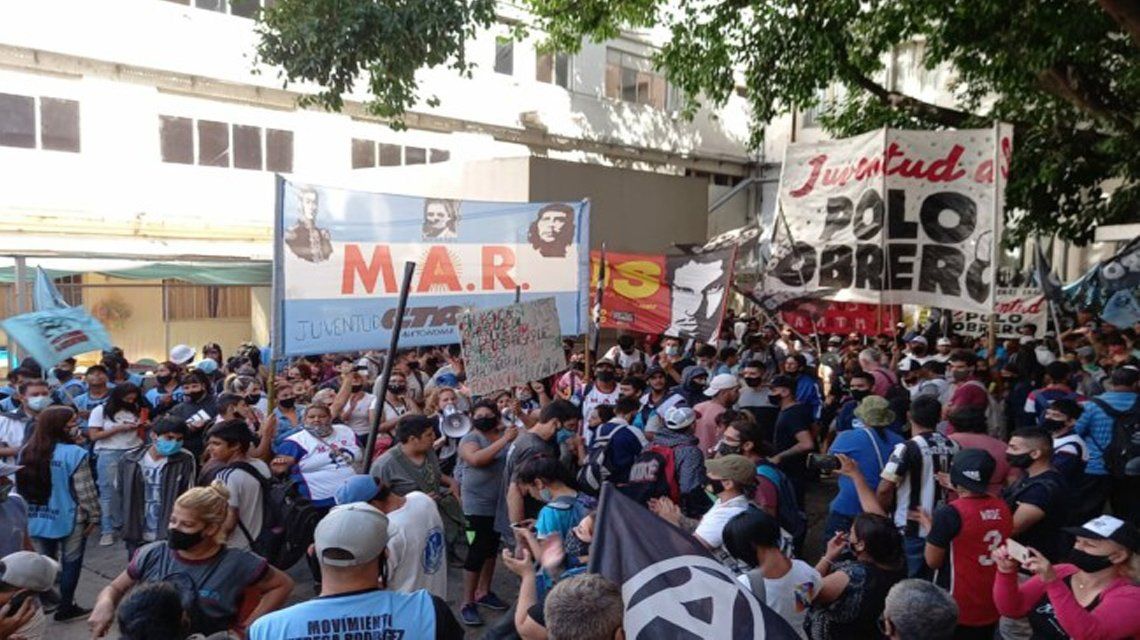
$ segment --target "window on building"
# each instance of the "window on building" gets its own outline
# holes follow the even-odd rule
[[[373,141],[353,138],[352,141],[351,151],[352,167],[354,169],[376,167],[376,145]]]
[[[234,157],[234,168],[261,170],[263,166],[262,130],[258,127],[234,124],[232,128]]]
[[[564,88],[569,88],[570,56],[563,52],[548,52],[536,51],[536,80],[546,83],[555,84]]]
[[[42,149],[75,152],[80,152],[79,102],[72,100],[43,97],[41,101],[40,109],[41,119],[40,128]]]
[[[54,278],[53,281],[65,302],[69,305],[75,307],[82,306],[83,300],[82,273],[73,275]]]
[[[293,132],[286,130],[266,129],[266,144],[267,150],[266,171],[289,173],[293,172]]]
[[[379,143],[378,148],[379,166],[398,166],[402,165],[403,151],[402,146],[393,144]]]
[[[166,116],[160,116],[160,140],[162,161],[172,163],[193,164],[194,160],[193,129],[193,121],[189,118]]]
[[[34,97],[0,93],[0,145],[5,146],[24,148],[35,148],[35,101]]]
[[[429,159],[430,163],[436,163],[448,161],[450,158],[450,152],[446,150],[436,149],[431,149],[430,152]]]
[[[607,49],[607,62],[605,78],[605,94],[608,98],[652,106],[659,109],[665,109],[668,90],[668,86],[664,76],[654,70],[652,61],[648,58],[627,53],[612,49]]]
[[[225,123],[213,121],[199,120],[197,124],[198,142],[198,164],[203,166],[230,167],[230,151],[229,128]]]
[[[175,280],[164,280],[163,285],[166,290],[164,316],[164,321],[212,319],[247,319],[251,314],[250,286],[214,286],[191,285]]]
[[[502,74],[509,75],[513,75],[513,41],[510,37],[496,36],[494,72]]]
[[[405,147],[405,164],[407,165],[426,164],[426,149],[415,147]]]
[[[168,0],[176,3],[186,5],[193,3],[196,8],[223,13],[229,13],[236,16],[251,18],[255,18],[263,7],[268,8],[274,4],[275,0]]]
[[[48,97],[39,97],[0,93],[0,146],[72,152],[80,152],[79,103],[73,100]]]

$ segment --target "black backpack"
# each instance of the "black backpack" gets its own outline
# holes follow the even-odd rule
[[[250,543],[251,550],[265,558],[275,567],[286,570],[290,568],[307,553],[308,546],[312,543],[316,526],[324,511],[314,506],[309,499],[300,494],[296,482],[286,479],[266,478],[254,467],[247,462],[238,461],[219,469],[212,475],[216,476],[227,470],[240,470],[252,476],[259,482],[262,492],[263,520],[260,533],[255,540],[238,517],[237,525]]]
[[[1122,478],[1126,476],[1140,475],[1140,467],[1128,471],[1129,463],[1140,458],[1140,397],[1128,411],[1118,411],[1100,398],[1090,399],[1108,416],[1113,419],[1112,436],[1107,448],[1095,443],[1102,451],[1104,462],[1111,476],[1115,478]]]
[[[765,459],[757,465],[756,473],[772,482],[777,490],[777,519],[781,528],[792,537],[795,549],[800,549],[806,537],[807,529],[807,518],[805,512],[799,507],[794,487],[786,475],[775,465]]]

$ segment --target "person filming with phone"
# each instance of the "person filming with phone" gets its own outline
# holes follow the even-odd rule
[[[1140,563],[1140,532],[1132,525],[1110,515],[1102,515],[1080,526],[1066,529],[1076,540],[1064,563],[1054,565],[1034,548],[998,548],[993,555],[998,572],[994,585],[993,596],[998,610],[1003,616],[1014,618],[1027,617],[1034,638],[1111,639],[1133,638],[1140,634],[1140,586],[1136,585]],[[1033,573],[1033,577],[1018,585],[1018,567]]]

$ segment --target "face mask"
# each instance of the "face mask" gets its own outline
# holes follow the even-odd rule
[[[246,396],[246,401],[247,405],[251,406],[255,405],[259,402],[261,398],[261,394],[250,394]]]
[[[699,380],[694,380],[689,382],[688,386],[691,390],[696,391],[701,391],[706,388],[707,382],[697,381]]]
[[[718,457],[741,453],[741,445],[731,445],[722,439],[717,444],[715,450],[715,455]]]
[[[529,401],[533,399],[533,395],[529,392],[518,392],[517,397],[518,401],[524,403]]]
[[[768,398],[770,403],[773,405],[778,405],[782,403],[782,396],[777,394],[769,394]]]
[[[351,386],[351,392],[354,393],[358,393],[363,390],[363,385],[357,384],[355,384]]]
[[[680,352],[680,348],[676,346],[670,346],[665,348],[665,353],[670,357],[675,357],[679,356]]]
[[[588,556],[589,554],[590,543],[581,540],[574,531],[571,531],[564,540],[564,548],[567,556],[577,558]]]
[[[61,383],[71,380],[73,376],[73,372],[64,370],[56,370],[56,377]]]
[[[171,549],[183,551],[192,548],[201,542],[203,538],[203,531],[199,531],[194,533],[188,533],[171,527],[168,531],[167,543]]]
[[[762,377],[744,377],[743,379],[746,385],[751,388],[756,388],[761,386],[762,381]]]
[[[305,425],[305,429],[318,437],[323,438],[327,437],[332,433],[333,429],[331,424],[326,425]]]
[[[1087,573],[1095,573],[1111,567],[1113,563],[1107,556],[1102,556],[1090,554],[1073,547],[1068,554],[1067,560],[1081,570]]]
[[[161,456],[168,457],[177,453],[182,450],[183,445],[182,441],[160,438],[155,441],[155,449]]]
[[[206,391],[200,391],[193,393],[187,394],[187,396],[190,400],[194,402],[198,402],[204,399],[206,395]]]
[[[966,380],[970,374],[969,370],[960,370],[956,369],[951,371],[951,375],[954,380],[960,382]]]
[[[870,390],[856,389],[852,389],[850,393],[852,398],[857,402],[860,402],[870,394]]]
[[[494,429],[498,425],[499,421],[492,417],[483,417],[481,418],[477,418],[472,421],[472,426],[479,431],[488,431]]]
[[[284,398],[278,400],[278,404],[283,408],[289,409],[295,406],[296,398]]]
[[[912,353],[916,356],[921,357],[925,355],[926,351],[926,347],[917,346],[912,348]]]
[[[26,405],[29,410],[36,412],[42,411],[50,406],[52,402],[50,396],[36,396],[34,397],[27,398]]]
[[[406,391],[406,387],[398,385],[396,386],[389,386],[388,391],[395,395],[401,395]]]
[[[722,494],[725,490],[725,486],[723,481],[719,480],[709,479],[709,482],[706,488],[711,493],[717,495]]]
[[[1049,419],[1043,420],[1042,426],[1045,430],[1051,433],[1055,433],[1062,430],[1066,427],[1065,422],[1061,420]]]
[[[165,386],[165,385],[169,384],[173,377],[174,376],[168,375],[159,375],[155,377],[156,381],[159,385]]]
[[[601,382],[613,382],[615,378],[615,374],[613,371],[605,370],[601,370],[596,372],[596,379]]]
[[[1032,464],[1033,460],[1030,453],[1017,454],[1006,454],[1006,459],[1010,466],[1023,469],[1027,468]]]
[[[553,500],[553,495],[549,488],[544,488],[539,491],[539,497],[541,501],[549,503]]]

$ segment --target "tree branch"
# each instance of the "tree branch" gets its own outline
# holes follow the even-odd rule
[[[857,85],[872,94],[882,103],[894,109],[904,111],[922,119],[948,127],[961,128],[967,121],[979,117],[971,113],[926,102],[899,92],[887,89],[860,72],[848,63],[841,63],[845,76]]]
[[[1111,17],[1130,37],[1134,45],[1140,49],[1140,4],[1133,0],[1098,0],[1101,9]]]
[[[1129,116],[1111,107],[1090,88],[1078,69],[1059,63],[1038,73],[1038,83],[1044,91],[1069,103],[1080,111],[1111,126],[1124,135],[1135,136],[1137,132],[1136,125]]]

